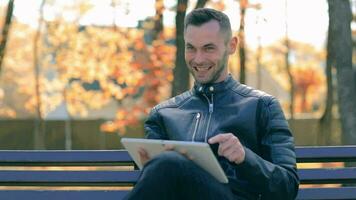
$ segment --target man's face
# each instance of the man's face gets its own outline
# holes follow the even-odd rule
[[[228,74],[227,69],[227,63],[229,54],[233,53],[235,49],[231,49],[231,41],[225,46],[226,36],[219,31],[220,29],[218,22],[214,20],[212,20],[200,26],[196,26],[190,25],[187,27],[184,35],[185,39],[185,60],[187,64],[190,71],[194,77],[196,81],[203,84],[220,82],[224,80]]]

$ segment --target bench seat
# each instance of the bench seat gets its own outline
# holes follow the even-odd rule
[[[114,200],[122,199],[126,195],[137,180],[140,172],[136,169],[132,160],[126,151],[122,150],[97,150],[79,151],[75,150],[69,151],[0,151],[0,196],[10,200],[29,199],[43,200],[48,199],[55,200],[64,199],[68,200],[89,199],[101,199]],[[340,167],[338,168],[302,168],[298,170],[301,183],[301,187],[298,194],[297,199],[356,199],[356,186],[341,186],[345,184],[356,184],[356,167]],[[335,146],[331,147],[296,147],[297,163],[334,162],[352,162],[356,161],[356,146]],[[319,186],[312,188],[304,188],[311,184],[338,184],[338,186],[325,188],[326,187]],[[128,167],[131,169],[117,169],[117,166]],[[83,170],[73,170],[73,167],[83,167]],[[56,169],[48,169],[54,167]]]

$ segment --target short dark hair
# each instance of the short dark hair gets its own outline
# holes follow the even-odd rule
[[[213,9],[207,8],[200,8],[192,11],[185,17],[184,26],[184,33],[189,25],[199,26],[212,20],[216,20],[219,24],[220,28],[220,32],[226,34],[227,38],[226,39],[227,42],[232,36],[232,33],[230,21],[227,15],[222,12]]]

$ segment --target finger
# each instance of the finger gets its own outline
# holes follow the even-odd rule
[[[231,157],[235,154],[234,153],[238,152],[237,151],[235,147],[231,147],[226,149],[225,150],[225,151],[221,153],[221,156],[223,156],[229,159]]]
[[[138,153],[141,155],[139,156],[147,157],[148,155],[147,151],[143,148],[140,147],[138,150]]]
[[[241,156],[241,152],[237,151],[239,150],[234,149],[234,151],[230,152],[226,152],[228,153],[227,157],[230,162],[236,162]]]
[[[245,155],[245,152],[243,146],[239,143],[238,145],[232,146],[224,151],[223,153],[222,151],[222,156],[223,156],[229,160],[231,162],[237,163],[237,164],[241,163],[244,159]]]
[[[195,158],[191,155],[189,155],[187,149],[180,149],[179,152],[180,153],[184,156],[190,160],[193,160]]]
[[[226,140],[230,137],[231,137],[230,134],[219,134],[209,139],[208,142],[211,144],[220,143],[225,141]]]
[[[170,151],[174,150],[174,145],[172,144],[166,144],[165,143],[164,148],[166,151]]]
[[[179,152],[180,153],[185,156],[188,156],[188,152],[187,149],[180,149]]]
[[[141,163],[144,165],[148,162],[149,159],[150,161],[150,157],[145,149],[141,148],[139,148],[138,151],[140,158]]]
[[[194,160],[194,156],[190,155],[187,155],[187,158],[190,160]]]
[[[239,150],[235,152],[231,155],[230,160],[232,162],[234,162],[238,164],[241,163],[244,159],[244,155],[245,155],[243,150],[241,150],[243,151]]]
[[[238,141],[237,137],[232,137],[230,138],[224,142],[222,143],[220,143],[218,151],[219,152],[222,154],[224,154],[224,153],[227,149],[234,148],[238,146]]]

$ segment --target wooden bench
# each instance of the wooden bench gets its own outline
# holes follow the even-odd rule
[[[81,199],[92,200],[96,199],[115,200],[122,199],[130,190],[135,183],[139,176],[139,171],[134,169],[134,165],[132,160],[125,150],[120,150],[58,151],[30,151],[2,150],[0,153],[0,198],[6,200],[24,200],[22,199],[51,200],[77,200]],[[314,188],[304,188],[305,185],[314,184],[343,184],[356,183],[356,168],[350,167],[343,167],[339,168],[327,168],[299,169],[298,171],[301,181],[301,188],[299,191],[297,199],[356,199],[356,186],[340,186],[329,188],[318,187]],[[296,150],[298,163],[331,162],[351,162],[356,161],[356,146],[337,146],[333,147],[297,147]]]

